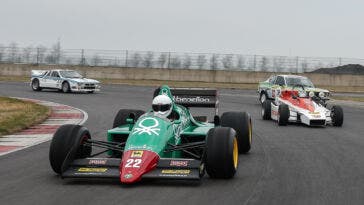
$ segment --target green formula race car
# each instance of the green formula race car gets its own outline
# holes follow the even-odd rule
[[[52,169],[63,178],[119,178],[121,183],[133,183],[145,178],[180,179],[186,179],[197,180],[201,179],[206,171],[211,178],[232,178],[238,168],[239,154],[249,152],[252,141],[252,123],[250,115],[245,112],[226,112],[218,116],[218,98],[216,90],[206,89],[171,89],[167,86],[162,86],[154,91],[154,96],[165,95],[170,99],[172,107],[170,117],[164,118],[159,116],[152,110],[145,112],[140,110],[122,109],[118,112],[114,120],[113,128],[107,131],[107,141],[93,140],[87,128],[77,125],[64,125],[57,130],[51,142],[49,157]],[[213,122],[207,122],[207,116],[192,116],[189,107],[206,107],[215,108],[215,114]],[[94,147],[98,147],[98,152],[92,151]]]

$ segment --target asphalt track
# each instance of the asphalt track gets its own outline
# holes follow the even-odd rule
[[[246,155],[241,155],[239,159],[239,170],[232,180],[213,180],[206,176],[202,180],[200,184],[171,181],[146,181],[130,186],[120,185],[118,181],[104,180],[63,180],[52,172],[48,160],[49,142],[0,157],[0,204],[88,204],[220,204],[356,204],[364,204],[364,109],[344,106],[345,119],[343,127],[311,128],[299,125],[290,125],[286,127],[278,127],[274,121],[263,121],[260,117],[260,107],[253,91],[231,90],[220,90],[220,112],[236,110],[250,112],[254,121],[254,140],[251,152]],[[107,85],[102,88],[102,92],[94,94],[65,94],[52,91],[46,92],[33,92],[26,83],[10,83],[0,82],[0,95],[31,98],[52,101],[76,107],[85,110],[89,116],[88,120],[85,124],[91,131],[93,138],[104,139],[106,130],[110,128],[116,112],[121,108],[149,109],[152,98],[153,87],[136,87],[121,85]]]

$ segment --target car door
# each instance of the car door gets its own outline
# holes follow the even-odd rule
[[[40,79],[40,85],[41,87],[45,87],[48,88],[50,84],[49,80],[51,77],[51,73],[53,72],[49,71]]]
[[[54,88],[59,88],[59,89],[61,88],[60,83],[61,85],[61,79],[59,74],[58,71],[53,71],[51,75],[50,84],[51,87]]]

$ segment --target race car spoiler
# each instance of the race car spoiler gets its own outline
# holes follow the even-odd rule
[[[31,70],[31,76],[41,76],[45,74],[48,70]]]
[[[86,158],[84,159],[77,159],[71,163],[68,169],[60,175],[63,178],[115,178],[120,179],[120,172],[119,167],[122,159],[116,158]],[[201,178],[200,171],[200,167],[201,161],[192,159],[161,158],[158,163],[155,169],[143,175],[142,178],[172,179],[193,180],[197,180]]]
[[[186,107],[210,107],[217,108],[219,103],[218,99],[217,90],[215,89],[211,89],[191,88],[173,88],[171,90],[175,103],[179,104]]]

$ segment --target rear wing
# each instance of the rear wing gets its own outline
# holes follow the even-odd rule
[[[216,89],[202,88],[168,88],[167,94],[169,92],[170,92],[169,97],[170,95],[173,99],[174,103],[181,105],[185,107],[198,107],[215,108],[215,113],[217,116],[218,112],[219,101],[218,98],[218,93]],[[165,89],[162,85],[162,87],[157,88],[154,93],[154,97],[159,94],[165,92],[166,87]]]
[[[32,77],[37,76],[41,76],[47,73],[49,70],[31,70],[31,75]]]

